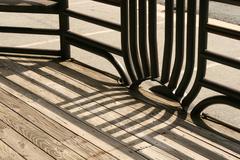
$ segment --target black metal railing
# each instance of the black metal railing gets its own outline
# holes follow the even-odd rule
[[[214,79],[214,81],[210,80],[206,78],[207,65],[207,61],[210,61],[234,68],[238,70],[240,69],[240,61],[235,57],[225,56],[220,53],[213,52],[208,49],[208,33],[211,33],[225,37],[231,38],[236,40],[240,40],[240,31],[229,29],[222,26],[217,26],[209,23],[208,21],[209,17],[208,12],[209,14],[209,0],[201,0],[200,3],[199,23],[198,54],[197,75],[193,86],[188,94],[183,98],[182,104],[185,110],[187,110],[189,106],[192,102],[198,95],[201,89],[202,88],[206,88],[221,94],[209,97],[203,100],[194,107],[191,113],[192,119],[195,121],[201,121],[201,116],[208,119],[213,120],[213,121],[224,125],[236,131],[240,132],[240,129],[234,126],[228,124],[220,120],[203,113],[206,108],[215,104],[223,104],[228,105],[232,107],[240,109],[240,91],[234,88],[229,87],[228,84],[223,84],[225,85],[219,83],[219,79]],[[239,6],[240,6],[240,1],[216,0],[218,2]],[[205,127],[209,128],[202,120],[201,124],[207,126]]]
[[[132,0],[112,1],[96,0],[99,2],[120,7],[121,13],[121,23],[117,24],[71,11],[67,9],[66,14],[72,17],[76,18],[105,27],[121,32],[121,49],[115,48],[109,45],[98,42],[76,34],[71,32],[66,33],[66,38],[70,44],[86,49],[106,58],[116,67],[123,79],[123,83],[133,89],[137,87],[144,81],[148,79],[159,82],[160,85],[151,89],[154,91],[160,93],[177,101],[182,104],[183,110],[188,111],[188,108],[197,96],[202,87],[218,92],[222,96],[210,97],[197,104],[192,111],[192,115],[195,119],[201,115],[203,110],[208,106],[221,103],[239,107],[240,97],[240,92],[236,90],[209,80],[205,78],[206,68],[206,61],[209,60],[238,69],[240,68],[239,60],[234,59],[234,57],[228,57],[212,52],[207,49],[207,45],[208,33],[212,33],[223,36],[239,40],[239,31],[234,30],[208,24],[209,0],[201,0],[199,15],[200,18],[199,23],[198,45],[196,45],[197,15],[197,0],[180,0],[176,1],[176,8],[174,8],[174,0],[169,0],[165,2],[165,26],[164,47],[162,61],[162,68],[159,68],[159,61],[157,29],[157,0]],[[112,54],[122,55],[126,71],[117,60],[113,58]],[[190,86],[190,83],[193,79],[194,67],[198,68],[194,84]],[[239,1],[227,1],[221,0],[220,2],[235,5],[239,5]],[[188,93],[186,90],[190,87],[192,89]],[[197,66],[195,66],[195,60],[197,57]],[[176,19],[173,17],[176,13]],[[175,47],[175,52],[172,51]],[[196,47],[199,50],[196,52]]]
[[[66,0],[54,0],[46,4],[34,2],[28,1],[30,2],[25,2],[24,1],[25,5],[19,5],[20,1],[5,1],[1,3],[0,8],[0,12],[26,13],[52,14],[59,15],[59,28],[57,29],[46,29],[40,28],[22,27],[0,26],[0,32],[7,33],[30,34],[52,35],[56,36],[60,36],[60,45],[61,49],[59,50],[45,49],[38,49],[14,47],[10,47],[0,46],[0,53],[2,54],[7,53],[7,55],[21,54],[28,55],[39,55],[44,56],[61,57],[65,59],[69,58],[70,49],[69,45],[65,42],[63,35],[69,28],[69,23],[67,18],[64,13],[65,10],[68,6],[68,1]]]
[[[211,33],[235,39],[240,41],[240,32],[235,30],[213,25],[208,23],[209,0],[200,0],[198,45],[196,45],[197,15],[196,10],[197,0],[176,0],[176,9],[174,6],[174,0],[169,0],[165,1],[165,30],[163,56],[161,60],[159,56],[157,30],[157,0],[95,0],[95,1],[115,6],[120,8],[121,15],[121,19],[119,24],[74,11],[68,8],[67,1],[65,1],[57,12],[60,16],[60,30],[36,29],[21,29],[14,27],[0,27],[0,32],[29,33],[56,35],[60,35],[61,39],[61,51],[24,49],[18,49],[7,47],[0,47],[0,52],[20,52],[32,54],[42,53],[54,55],[62,52],[61,56],[66,59],[71,57],[69,45],[72,45],[96,54],[105,58],[114,65],[121,77],[123,84],[133,89],[137,87],[144,81],[149,79],[154,81],[159,82],[159,86],[152,88],[152,91],[157,92],[173,99],[182,104],[183,110],[187,111],[190,105],[198,95],[202,87],[212,90],[220,94],[221,96],[209,97],[195,106],[192,112],[192,117],[199,117],[203,110],[209,106],[215,104],[227,104],[239,108],[240,104],[240,91],[217,83],[209,80],[205,78],[207,67],[207,60],[235,68],[240,70],[240,61],[231,57],[224,56],[207,49],[208,33]],[[69,30],[69,17],[75,18],[90,23],[111,29],[121,33],[121,48],[117,48],[110,45],[80,35]],[[214,0],[214,1],[240,6],[240,1],[236,0]],[[193,77],[194,67],[198,68],[193,86],[189,86]],[[125,64],[121,64],[118,60],[114,58],[114,54],[122,56]],[[162,68],[159,67],[159,60],[163,61]],[[195,66],[195,60],[197,57],[197,66]],[[185,91],[190,87],[190,92]],[[176,20],[174,15],[176,13]]]

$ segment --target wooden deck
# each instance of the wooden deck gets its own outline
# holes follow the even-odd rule
[[[126,89],[118,85],[115,80],[109,77],[90,69],[85,66],[73,61],[65,62],[58,62],[45,59],[33,59],[6,57],[0,57],[0,64],[0,159],[9,160],[21,160],[25,159],[48,160],[58,159],[75,160],[89,159],[106,160],[113,160],[120,159],[124,160],[133,159],[137,160],[150,159],[156,160],[179,159],[187,160],[188,159],[214,159],[218,160],[227,159],[240,159],[240,145],[192,124],[186,120],[180,119],[176,115],[168,113],[161,105],[169,105],[173,107],[179,107],[176,103],[161,99],[157,107],[151,105],[151,100],[148,104],[134,98],[137,94],[131,93]],[[239,133],[233,133],[235,137],[239,137]]]

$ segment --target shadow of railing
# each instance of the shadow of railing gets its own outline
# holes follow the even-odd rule
[[[17,58],[1,58],[0,62],[1,66],[1,83],[38,103],[43,107],[47,104],[57,107],[87,125],[92,127],[123,144],[127,147],[141,154],[145,157],[144,150],[154,146],[165,153],[179,159],[194,159],[198,158],[215,159],[229,159],[223,153],[227,153],[236,158],[231,152],[240,153],[236,143],[227,141],[223,138],[193,125],[181,118],[188,118],[181,113],[174,110],[170,111],[160,106],[158,108],[133,98],[131,92],[115,82],[117,81],[106,75],[100,74],[88,68],[80,63],[70,62],[53,61],[33,59]],[[112,142],[106,142],[111,144]]]
[[[208,33],[239,40],[240,34],[238,30],[231,29],[220,26],[213,25],[208,23],[209,0],[201,0],[199,11],[198,44],[196,44],[197,18],[197,0],[178,0],[175,8],[173,0],[166,1],[165,6],[165,16],[164,23],[165,27],[164,36],[164,45],[162,61],[162,68],[159,67],[159,59],[157,36],[158,5],[156,0],[123,0],[119,1],[107,0],[94,0],[97,2],[115,6],[120,10],[120,22],[116,23],[82,13],[69,9],[67,1],[60,3],[58,7],[51,10],[41,6],[45,4],[26,0],[10,1],[2,0],[1,5],[2,11],[21,12],[26,12],[26,8],[17,9],[18,4],[38,5],[41,9],[36,9],[29,7],[31,13],[41,13],[43,8],[48,9],[42,13],[57,13],[59,16],[60,30],[44,29],[34,29],[14,27],[1,27],[1,32],[14,33],[57,35],[60,36],[61,45],[60,50],[48,50],[7,47],[0,47],[2,55],[9,55],[9,52],[21,54],[23,53],[32,55],[41,56],[39,53],[48,56],[62,57],[64,59],[70,58],[70,45],[86,50],[106,59],[113,65],[120,75],[119,81],[127,86],[131,89],[138,89],[139,85],[146,80],[151,80],[159,83],[159,85],[151,90],[155,92],[177,101],[185,112],[192,112],[189,108],[198,95],[202,88],[206,88],[220,95],[223,94],[224,102],[220,104],[227,104],[239,110],[240,93],[238,89],[231,88],[226,84],[222,85],[218,83],[219,79],[210,80],[206,78],[207,65],[207,61],[211,61],[219,64],[240,70],[240,61],[234,57],[224,56],[209,50],[207,45],[208,37]],[[116,31],[121,34],[121,49],[70,31],[69,21],[69,17]],[[72,69],[66,66],[63,74],[57,66],[50,62],[47,66],[62,74],[72,77],[94,88],[96,83],[91,77],[76,71],[77,68]],[[66,105],[69,103],[77,102],[82,97],[71,98],[53,89],[46,86],[33,78],[23,77],[26,81],[30,81],[36,85],[47,90],[63,101],[56,105]],[[201,124],[207,128],[203,123],[196,123],[201,120],[204,109],[208,107],[207,104],[219,104],[216,97],[209,97],[199,103],[193,111],[192,116],[196,124]],[[106,82],[99,79],[97,81],[99,89],[106,94],[105,89],[117,89],[118,84]],[[48,75],[49,78],[62,85],[63,84],[70,90],[75,90],[79,94],[84,93],[84,90],[79,90],[70,84],[52,75]],[[239,1],[235,0],[213,0],[221,3],[239,6]],[[239,128],[225,124],[224,125],[239,132]],[[232,140],[231,136],[224,133],[218,133]],[[115,55],[119,56],[123,59],[123,63],[116,59]],[[37,73],[43,76],[46,74],[40,70]],[[195,67],[195,57],[199,58]],[[237,101],[232,106],[229,101]],[[195,68],[196,68],[196,79],[193,74]],[[103,73],[113,78],[118,79],[112,75]],[[8,5],[13,5],[13,8],[9,10]],[[24,70],[18,68],[18,72],[24,72]],[[86,95],[88,98],[95,95]],[[155,106],[160,104],[155,101]],[[198,53],[194,52],[198,47]],[[194,81],[193,86],[189,83]],[[123,102],[124,98],[118,100]],[[223,124],[220,119],[218,122]],[[97,100],[102,99],[100,96]],[[189,93],[186,89],[190,89]],[[175,52],[172,51],[175,47]]]

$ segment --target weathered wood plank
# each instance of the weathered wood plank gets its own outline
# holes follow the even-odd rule
[[[61,142],[64,144],[68,146],[79,153],[80,154],[85,158],[89,160],[116,160],[116,158],[112,156],[108,155],[110,154],[103,150],[102,150],[95,146],[94,146],[89,142],[83,139],[78,136],[79,137],[72,138]]]
[[[19,84],[30,91],[33,91],[34,93],[38,93],[38,95],[44,95],[46,96],[41,98],[45,98],[47,95],[49,99],[49,95],[47,91],[46,93],[45,90],[40,89],[40,91],[39,90],[39,86],[35,87],[32,85],[31,87],[25,86],[24,85],[26,80],[24,79],[26,78],[20,78],[21,74],[19,70],[23,69],[20,65],[16,66],[16,65],[12,63],[13,64],[6,63],[6,65],[9,64],[7,68],[12,69],[16,72],[12,72],[11,70],[5,70],[1,72],[5,74],[6,75],[11,74],[11,76],[7,76],[8,79],[15,82]],[[132,137],[134,138],[130,140],[135,140],[139,139],[140,143],[137,145],[136,145],[134,149],[137,150],[144,148],[151,145],[147,143],[133,135],[129,134],[126,131],[122,130],[122,131],[123,133],[128,135],[128,137]],[[96,116],[89,121],[86,121],[93,126],[95,126],[103,123],[107,123],[108,122],[101,118],[100,118],[97,116]],[[33,72],[29,71],[28,70],[27,75],[25,71],[22,75],[27,76],[33,79],[35,77],[35,79],[42,83],[45,83],[44,79],[41,79],[41,76],[37,75],[37,76],[32,75],[31,73]],[[121,130],[121,129],[109,123],[109,129],[117,128],[119,130]],[[60,88],[56,88],[57,91],[64,93],[64,92],[65,91]],[[79,106],[74,103],[75,102],[69,102],[70,105],[74,105],[77,107]],[[82,101],[87,101],[87,99],[85,98],[81,98]],[[86,109],[86,114],[91,114],[91,112],[88,112]],[[4,65],[5,63],[3,62],[2,64]],[[44,92],[40,94],[39,92],[40,92]],[[91,102],[94,103],[96,102]],[[100,129],[102,128],[97,128]],[[93,139],[92,141],[94,141]],[[12,76],[13,75],[15,76]]]
[[[0,102],[1,102],[6,105],[13,110],[18,113],[22,116],[30,121],[35,125],[43,130],[53,137],[67,146],[85,158],[88,159],[97,155],[97,159],[101,160],[110,159],[112,160],[117,158],[115,158],[99,148],[95,146],[91,143],[79,136],[78,136],[69,130],[60,125],[56,122],[37,111],[23,102],[17,99],[6,93],[4,93],[0,88],[0,98],[1,96]],[[23,153],[27,151],[23,147],[21,152],[18,153]],[[17,135],[13,136],[15,140],[13,141],[16,142]],[[32,153],[36,153],[36,151],[29,151],[30,155]],[[31,156],[34,158],[35,157],[36,158],[40,156]],[[22,143],[22,140],[18,140]],[[46,159],[47,160],[47,158],[43,158],[41,159]]]
[[[164,155],[165,159],[163,160],[178,160],[181,158],[178,158],[171,154],[168,154],[170,153],[163,150],[159,150],[156,146],[151,146],[151,147],[140,150],[139,152],[146,155],[152,155],[148,157],[151,158],[155,160],[162,160],[162,158],[158,155]]]
[[[76,160],[82,160],[85,158],[83,158],[79,155],[68,148],[59,142],[48,135],[38,128],[36,127],[28,121],[19,116],[18,114],[9,109],[4,105],[0,103],[0,118],[3,122],[7,124],[16,131],[22,135],[34,144],[36,145],[50,155],[57,159]]]
[[[122,90],[117,92],[121,93],[115,95],[117,96],[113,96],[116,91],[108,90],[106,93],[106,89],[104,93],[98,93],[90,99],[88,98],[88,102],[84,107],[84,112],[80,112],[83,110],[74,110],[80,113],[85,113],[80,116],[83,117],[91,117],[91,115],[102,114],[105,116],[100,117],[109,123],[105,123],[105,126],[109,126],[109,124],[119,125],[118,127],[122,127],[131,128],[126,132],[134,133],[140,130],[140,131],[144,130],[144,132],[140,132],[137,136],[145,138],[147,134],[149,136],[145,140],[155,144],[159,141],[163,141],[166,139],[170,139],[164,144],[171,144],[168,149],[178,145],[178,150],[182,150],[185,152],[189,151],[188,147],[192,147],[197,146],[199,150],[199,146],[194,143],[195,138],[192,142],[191,134],[186,138],[181,138],[186,136],[177,129],[176,134],[174,131],[173,133],[163,129],[161,129],[170,125],[167,124],[159,123],[158,119],[163,119],[163,118],[167,119],[166,117],[162,117],[167,114],[163,113],[157,114],[162,116],[157,118],[156,118],[152,111],[157,111],[150,105],[150,110],[141,102],[136,101],[131,105],[127,103],[128,101],[132,102],[133,98],[126,98],[126,95],[123,95],[123,100],[121,96]],[[215,156],[217,155],[209,155],[209,153],[206,154],[203,152],[208,151],[202,147],[200,147],[201,154],[208,157]],[[176,137],[180,137],[179,139],[180,145],[171,140]],[[117,132],[116,128],[111,128],[111,126],[104,131],[112,131]],[[90,104],[89,103],[94,100],[96,100],[96,102],[102,106]],[[88,121],[92,122],[90,123],[98,122],[99,118],[96,118]],[[123,135],[125,136],[122,138],[130,137],[122,132],[121,131],[120,136]],[[157,137],[154,143],[153,139],[150,135]],[[206,144],[203,138],[200,143]],[[86,108],[92,112],[85,112]],[[127,124],[129,124],[134,124],[135,127],[130,127],[132,126]],[[169,126],[171,128],[175,128],[176,126]],[[93,112],[91,107],[95,108]],[[107,114],[104,112],[107,108]],[[134,115],[128,113],[136,113]],[[186,144],[182,144],[181,140]],[[116,110],[116,107],[121,108]],[[173,121],[174,122],[176,118],[175,116]],[[195,158],[197,158],[193,155],[190,155]],[[152,122],[154,124],[149,126]],[[215,152],[217,153],[220,151],[218,150]],[[101,129],[100,125],[97,126]],[[182,137],[178,136],[179,133]],[[191,141],[188,140],[189,136]],[[111,96],[110,100],[108,96]],[[143,112],[145,114],[139,114]],[[122,121],[126,118],[127,120]],[[197,149],[194,150],[196,153]],[[131,140],[136,140],[135,138]],[[192,143],[188,144],[190,141]],[[202,155],[197,155],[198,157]],[[83,102],[87,100],[81,101]],[[117,102],[117,104],[114,103]],[[71,105],[71,103],[68,104]]]
[[[161,123],[167,119],[166,117],[170,117],[168,118],[173,117],[174,121],[176,121],[181,120],[181,122],[186,124],[187,127],[187,125],[191,126],[192,125],[188,123],[178,118],[176,120],[176,116],[171,116],[167,113],[162,114],[164,113],[156,114],[158,115],[152,117],[149,113],[153,113],[154,116],[154,109],[156,112],[156,109],[151,106],[146,106],[139,110],[139,101],[136,101],[134,105],[129,106],[125,105],[125,108],[121,107],[122,110],[117,110],[118,113],[122,113],[123,115],[129,113],[133,113],[137,111],[139,118],[135,117],[135,119],[141,118],[136,122],[143,125],[141,126],[149,126],[145,123],[140,122],[143,121],[148,120],[148,124],[155,122],[152,126],[153,127],[152,131],[158,132],[156,133],[153,132],[152,135],[162,134],[161,133],[161,132],[165,132],[166,137],[170,137],[170,139],[175,137],[179,137],[179,139],[178,143],[182,144],[183,149],[179,148],[179,150],[184,150],[188,151],[188,147],[192,148],[194,145],[196,149],[192,150],[196,152],[202,151],[203,156],[209,157],[213,156],[218,157],[218,153],[219,154],[224,156],[225,152],[227,154],[229,153],[234,155],[238,157],[239,155],[227,149],[216,143],[206,143],[207,138],[203,137],[202,136],[200,140],[197,138],[193,138],[194,136],[182,133],[182,131],[177,129],[172,132],[174,133],[164,130],[161,129],[170,125],[170,129],[171,128],[171,123],[167,123],[162,125]],[[95,101],[99,104],[101,104],[107,101],[111,102],[111,101],[115,100],[115,102],[119,102],[119,103],[124,105],[125,101],[121,100],[121,95],[120,97],[122,91],[119,91],[120,94],[117,96],[112,96],[114,92],[102,92],[106,95],[101,97],[101,101]],[[198,133],[199,128],[195,131],[194,127],[192,127],[192,132],[197,132],[194,134]],[[219,148],[219,146],[225,150],[222,153],[221,149],[219,150],[215,148]],[[229,141],[225,143],[229,143],[229,145],[233,145],[233,143]],[[112,113],[111,112],[111,116],[108,115],[107,117],[114,117]],[[182,136],[186,138],[181,138],[181,137],[177,135],[184,135]],[[146,116],[145,120],[140,117],[142,117]],[[108,97],[109,98],[108,100],[104,99],[104,98]],[[61,72],[65,69],[61,68]],[[144,112],[143,111],[145,112],[141,115],[140,111],[141,112]],[[159,120],[163,119],[163,121],[159,122]],[[201,145],[206,147],[200,147],[202,146],[198,144],[203,144]],[[212,147],[212,144],[216,145],[214,146],[216,147]],[[230,157],[227,156],[226,158],[231,158],[231,154]],[[94,97],[93,96],[93,101],[96,97],[98,96]],[[210,137],[212,137],[212,134],[209,134]],[[128,101],[130,101],[134,98],[130,98],[130,100]],[[140,107],[145,105],[141,104]],[[93,106],[92,109],[97,107]],[[165,119],[164,120],[164,115],[166,115]],[[208,133],[205,129],[204,132]],[[67,64],[67,61],[63,63]],[[114,108],[114,105],[110,107]],[[174,125],[172,128],[174,129],[175,127]],[[175,143],[173,143],[173,146],[175,146]],[[214,152],[210,152],[211,149]],[[133,118],[132,116],[128,118]],[[110,96],[112,97],[110,99],[109,96]],[[97,110],[95,109],[97,113],[98,111]],[[222,157],[220,156],[219,156],[220,159]],[[81,70],[82,72],[85,70]],[[128,125],[123,124],[126,126]],[[217,141],[221,141],[221,138],[220,140]],[[80,68],[79,65],[78,68]]]
[[[2,97],[0,100],[0,102],[4,104],[9,108],[13,110],[32,123],[54,137],[56,139],[59,141],[63,141],[63,140],[72,138],[78,136],[69,130],[60,125],[44,115],[40,113],[22,101],[6,93],[4,93],[0,88],[0,97]]]
[[[65,112],[61,110],[57,109],[57,107],[42,99],[32,93],[27,91],[21,87],[4,78],[1,75],[0,78],[1,83],[0,84],[1,88],[2,88],[20,99],[24,100],[26,103],[39,111],[44,114],[47,115],[65,127],[84,138],[91,142],[94,142],[95,145],[104,150],[108,152],[111,152],[111,154],[120,159],[127,159],[132,160],[136,159],[140,160],[145,159],[145,158],[138,154],[137,154],[127,147],[123,145],[115,140],[91,127],[80,121],[74,118]]]
[[[0,159],[3,160],[23,160],[25,159],[18,154],[12,149],[8,146],[2,141],[0,139]]]
[[[139,149],[149,147],[149,146],[146,142],[144,146],[142,143],[145,141],[149,143],[158,146],[160,149],[162,146],[162,141],[165,139],[169,141],[163,142],[164,146],[168,146],[168,151],[171,150],[171,153],[175,153],[176,156],[181,157],[189,158],[189,156],[196,158],[204,158],[202,155],[209,157],[216,156],[220,159],[222,157],[217,155],[219,154],[214,154],[214,152],[211,152],[188,139],[186,139],[190,137],[184,139],[176,134],[163,129],[162,125],[155,123],[150,127],[154,127],[154,130],[145,127],[150,125],[147,125],[156,121],[156,119],[147,117],[146,118],[146,114],[142,114],[143,110],[139,110],[139,105],[137,110],[132,108],[125,104],[124,107],[118,107],[120,105],[115,103],[112,98],[107,97],[100,93],[99,93],[89,98],[89,97],[85,98],[87,99],[81,98],[81,100],[84,104],[77,102],[82,107],[76,107],[75,102],[71,103],[67,103],[73,108],[71,112],[78,113],[79,117],[84,118],[87,122],[104,131],[104,132],[111,133],[111,135],[124,142],[131,146],[134,146],[135,149]],[[129,100],[132,102],[133,98],[129,97],[121,100],[121,91],[116,91],[120,93],[116,97],[112,96],[115,100],[121,104]],[[175,137],[179,137],[180,141],[171,141]],[[145,112],[153,113],[151,109]],[[178,151],[176,154],[176,147],[173,146],[178,146]],[[161,131],[165,133],[163,137],[161,134]],[[189,152],[188,156],[183,153]],[[110,89],[110,93],[106,92],[104,93],[110,94],[112,93]],[[124,122],[123,124],[122,120],[125,116]],[[155,135],[154,140],[151,135]],[[99,106],[98,104],[103,104],[103,106]],[[146,121],[147,119],[148,123],[142,123]],[[133,126],[127,124],[134,124],[134,128]],[[68,78],[64,80],[68,82]],[[203,151],[199,154],[199,150]],[[63,93],[65,91],[60,89]],[[127,116],[122,115],[126,113]],[[82,95],[85,96],[83,91]],[[144,106],[141,102],[140,105]],[[156,110],[152,107],[153,111]],[[29,77],[34,75],[28,75]],[[39,78],[38,81],[42,81]],[[137,113],[136,115],[131,113]],[[141,133],[138,133],[140,129]],[[144,138],[144,141],[140,139]],[[192,150],[187,149],[191,147],[191,149]],[[96,101],[97,103],[91,102]],[[14,70],[19,73],[19,71]],[[191,146],[196,146],[194,148]],[[141,145],[136,145],[137,144],[141,144]],[[119,108],[113,109],[117,107]],[[137,136],[133,135],[136,134]],[[183,141],[184,143],[180,142]],[[105,126],[105,128],[102,127]],[[118,132],[118,134],[115,133]]]
[[[23,73],[21,72],[25,69],[22,66],[14,64],[15,63],[8,63],[2,62],[3,66],[5,64],[10,70],[6,71],[5,75],[11,74],[11,76],[8,76],[6,77],[16,83],[18,83],[25,88],[34,92],[34,93],[39,93],[39,95],[46,95],[42,98],[46,98],[46,99],[50,97],[48,93],[49,92],[42,89],[39,90],[38,86],[34,87],[33,84],[30,88],[27,84],[27,86],[23,86],[26,82],[26,80],[24,79],[31,78],[29,79],[38,81],[36,83],[48,84],[50,83],[56,87],[55,90],[57,90],[62,93],[65,93],[65,89],[64,91],[63,87],[57,88],[58,85],[56,83],[55,85],[53,84],[54,82],[50,80],[49,80],[42,76],[32,71],[26,71]],[[123,134],[126,134],[128,138],[129,137],[133,137],[134,138],[130,140],[135,140],[139,139],[141,145],[135,145],[135,150],[140,150],[138,149],[144,148],[151,145],[147,143],[133,135],[129,134],[125,131],[109,123],[108,126],[110,127],[107,129],[115,129],[122,130]],[[103,123],[107,123],[108,122],[101,118],[100,118],[97,116],[95,116],[95,117],[88,121],[87,122],[92,125],[95,126]],[[81,95],[77,97],[81,97],[81,101],[87,101],[89,100]],[[74,102],[69,102],[70,105],[74,105],[76,108],[80,108],[77,106],[79,105]],[[87,110],[86,109],[85,114],[93,114]],[[28,78],[19,78],[22,76],[26,77]],[[96,105],[98,104],[94,102],[93,102],[90,102]],[[41,94],[38,92],[44,92]],[[14,75],[14,77],[12,77],[13,73]],[[13,70],[14,72],[10,71]],[[3,70],[2,73],[4,72]],[[102,128],[97,128],[100,129]]]
[[[179,131],[181,132],[185,132],[191,136],[196,138],[202,140],[202,141],[212,145],[216,148],[218,148],[224,152],[222,153],[226,152],[227,154],[231,154],[235,156],[240,158],[240,153],[235,151],[238,151],[239,145],[220,136],[210,132],[200,127],[198,127],[182,119],[168,113],[162,112],[158,112],[162,110],[160,108],[160,110],[146,103],[144,103],[136,99],[133,103],[128,106],[125,104],[127,104],[127,98],[122,98],[127,96],[123,94],[122,93],[122,97],[121,94],[123,91],[117,91],[109,89],[108,91],[104,90],[100,92],[107,97],[111,99],[120,105],[126,106],[125,107],[129,110],[125,112],[128,113],[132,113],[131,109],[137,110],[138,113],[141,112],[148,118],[153,117],[157,123],[162,124],[164,121],[165,125],[170,126],[170,128],[175,128]],[[62,64],[67,67],[76,69],[81,67],[81,66],[71,63],[64,62],[60,64]],[[88,72],[83,72],[86,70],[82,69],[81,70],[81,74],[86,75],[88,75],[91,70],[88,70]],[[132,95],[128,94],[131,98],[130,97],[128,101],[131,102],[133,98]],[[152,113],[148,113],[151,109],[156,111]],[[97,91],[98,89],[99,84],[95,84]],[[59,69],[65,70],[64,69],[64,68],[59,65]],[[237,136],[235,133],[235,137],[239,137],[239,133]],[[93,79],[95,78],[93,73],[92,72]],[[110,83],[114,82],[113,81],[113,80],[109,82]],[[73,75],[74,78],[77,75]],[[119,94],[118,94],[115,92],[119,92]],[[96,77],[99,78],[99,75]],[[174,126],[171,125],[174,123]],[[150,94],[146,95],[149,96]],[[111,88],[111,86],[108,87]],[[95,82],[98,83],[100,82]],[[121,109],[123,108],[122,106]]]
[[[48,160],[55,160],[52,157],[40,149],[25,138],[15,131],[9,127],[1,121],[0,122],[0,138],[3,142],[7,144],[18,153],[23,157],[29,160],[37,160],[41,159]],[[15,158],[13,157],[12,157],[13,159]]]

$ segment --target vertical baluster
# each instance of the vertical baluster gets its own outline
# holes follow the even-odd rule
[[[144,77],[149,77],[150,75],[149,53],[147,45],[147,0],[139,0],[139,44],[140,54],[142,65],[142,66],[144,73]]]
[[[176,49],[174,66],[172,72],[168,87],[169,89],[174,90],[176,87],[177,86],[181,71],[184,57],[184,35],[185,23],[184,25],[185,18],[184,14],[185,8],[185,0],[177,0],[176,17]]]
[[[151,75],[152,79],[160,77],[159,76],[159,66],[158,53],[157,36],[157,0],[149,0],[148,7],[149,5],[148,13],[149,11],[149,39],[150,55]]]
[[[122,0],[121,3],[121,28],[122,26],[121,35],[121,43],[122,47],[123,57],[128,73],[130,77],[133,82],[137,81],[137,77],[135,73],[134,66],[131,57],[129,46],[129,0]]]
[[[137,27],[138,29],[137,18],[137,0],[130,0],[129,3],[129,10],[130,19],[129,17],[130,23],[130,46],[132,59],[134,67],[135,70],[137,75],[138,79],[139,80],[143,79],[143,73],[140,59],[139,54],[139,48],[137,40],[138,38],[138,34]]]
[[[205,77],[206,71],[206,65],[207,61],[206,60],[203,56],[204,53],[207,48],[208,38],[207,32],[206,28],[208,23],[208,16],[209,4],[209,0],[200,0],[200,4],[199,21],[199,29],[198,48],[198,58],[197,75],[193,86],[191,90],[188,94],[183,100],[182,105],[183,105],[185,110],[187,110],[190,104],[198,94],[199,93],[201,88],[200,81]]]
[[[164,84],[168,82],[169,80],[171,64],[172,53],[173,45],[173,37],[174,31],[173,29],[174,25],[174,21],[173,10],[174,0],[166,0],[165,3],[165,42],[164,46],[163,61],[161,76],[161,83]]]
[[[188,8],[187,27],[187,42],[186,61],[186,66],[185,68],[183,77],[181,82],[175,93],[178,98],[182,97],[187,88],[192,77],[193,72],[194,68],[195,56],[195,47],[196,39],[195,41],[196,35],[196,0],[188,0]]]

